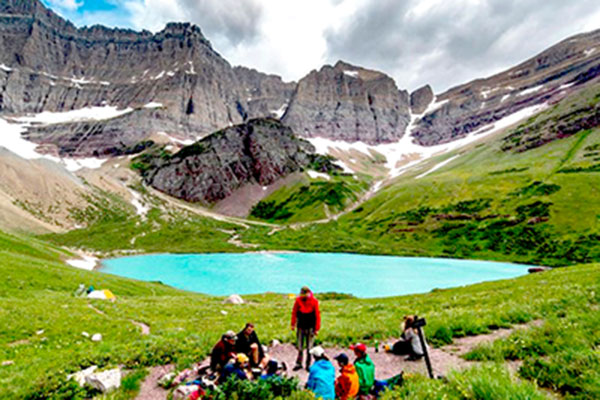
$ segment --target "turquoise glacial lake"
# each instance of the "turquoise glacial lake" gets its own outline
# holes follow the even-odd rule
[[[159,254],[108,259],[103,261],[103,272],[144,281],[158,281],[180,289],[214,295],[253,294],[268,292],[285,293],[297,293],[302,286],[307,285],[315,292],[335,292],[351,294],[363,298],[380,297],[427,292],[437,288],[448,288],[488,281],[512,278],[527,274],[528,266],[506,263],[464,260],[359,255],[339,253],[246,253],[242,254]]]

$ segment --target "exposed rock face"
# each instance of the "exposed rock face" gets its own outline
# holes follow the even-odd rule
[[[299,82],[282,122],[292,127],[299,135],[310,137],[319,136],[337,140],[360,141],[372,144],[391,142],[396,141],[402,137],[409,122],[410,116],[407,95],[399,91],[393,79],[379,72],[356,67],[340,61],[334,66],[324,66],[320,71],[313,71]]]
[[[421,114],[426,111],[428,106],[434,99],[434,94],[432,89],[430,85],[426,85],[413,92],[410,96],[410,102],[411,110],[413,114]]]
[[[119,154],[159,132],[178,139],[195,140],[224,127],[242,123],[254,118],[272,116],[280,119],[299,135],[373,144],[395,142],[404,135],[412,114],[422,114],[435,97],[439,105],[416,122],[411,134],[420,145],[429,146],[456,140],[529,106],[557,101],[593,81],[600,75],[600,31],[572,37],[506,72],[458,86],[436,97],[428,85],[411,94],[397,88],[393,80],[384,74],[342,62],[312,72],[297,83],[285,83],[281,78],[243,67],[233,67],[215,51],[197,26],[174,22],[157,34],[97,26],[78,28],[51,12],[38,0],[5,0],[0,3],[0,117],[47,111],[63,111],[106,105],[136,109],[130,113],[115,119],[32,127],[27,134],[29,139],[41,144],[44,151],[68,156],[83,157]],[[160,103],[163,107],[150,110],[142,107],[149,103]]]
[[[159,190],[172,196],[192,202],[211,203],[226,198],[235,190],[248,183],[256,183],[266,186],[294,172],[302,170],[309,165],[314,148],[311,144],[294,136],[291,129],[275,119],[254,119],[245,124],[228,128],[208,136],[192,145],[184,148],[168,159],[156,159],[153,166],[144,174],[146,182]]]
[[[527,107],[544,103],[553,103],[559,101],[569,93],[580,89],[600,76],[600,30],[590,33],[579,35],[563,41],[525,62],[504,72],[486,79],[481,79],[456,87],[436,97],[441,106],[426,115],[418,122],[413,134],[417,142],[426,146],[449,142],[463,137],[485,126]]]
[[[137,113],[115,121],[97,121],[93,123],[95,144],[85,145],[89,150],[74,152],[80,155],[92,155],[92,147],[100,144],[103,148],[96,149],[96,153],[105,154],[104,148],[120,147],[119,138],[128,143],[141,141],[151,133],[162,132],[184,139],[194,139],[226,126],[241,123],[249,118],[274,114],[288,102],[296,83],[284,83],[281,78],[241,67],[234,68],[213,49],[198,27],[190,24],[173,23],[157,34],[97,26],[79,29],[47,9],[38,0],[13,0],[0,3],[0,116],[47,111],[65,111],[107,104],[121,108],[139,108],[151,102],[162,103],[163,112]],[[46,140],[39,134],[45,131],[39,128],[30,135],[41,143],[53,142],[58,148],[54,151],[71,153],[64,144],[64,140],[77,142],[82,136],[82,124],[61,124],[47,129],[55,136]],[[57,143],[56,136],[61,136],[63,143]],[[122,136],[114,127],[124,131]]]

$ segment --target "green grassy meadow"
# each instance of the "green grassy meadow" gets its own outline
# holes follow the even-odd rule
[[[224,330],[241,328],[246,321],[255,321],[263,342],[275,339],[290,342],[294,339],[288,327],[292,301],[283,295],[269,294],[248,297],[249,303],[241,306],[223,305],[222,299],[176,290],[157,283],[144,283],[95,272],[82,271],[62,265],[63,252],[40,241],[3,234],[0,268],[4,278],[0,284],[0,361],[15,362],[0,368],[0,398],[77,398],[88,395],[64,380],[66,375],[93,364],[107,367],[122,365],[132,372],[129,380],[141,379],[149,366],[173,363],[183,367],[203,359]],[[369,343],[399,336],[399,317],[408,313],[417,313],[428,318],[427,334],[433,346],[450,343],[453,337],[485,333],[498,328],[540,319],[548,322],[543,327],[566,324],[579,336],[586,338],[590,335],[587,313],[597,309],[600,298],[600,270],[598,265],[581,265],[523,277],[514,280],[493,282],[417,295],[379,299],[357,299],[332,296],[322,298],[323,328],[318,340],[324,343],[345,345],[358,340]],[[576,350],[581,358],[597,361],[597,333],[592,333],[588,342],[582,341],[572,350],[566,340],[547,350],[540,363],[538,354],[528,351],[531,341],[543,344],[544,336],[533,336],[530,341],[517,342],[517,356],[525,362],[519,373],[527,382],[536,382],[575,398],[590,398],[587,393],[598,393],[600,382],[593,379],[570,383],[570,388],[552,383],[569,379],[569,371],[561,367],[565,356]],[[463,372],[448,383],[432,383],[416,377],[404,390],[456,393],[456,379],[471,382],[473,372]],[[74,292],[80,283],[110,289],[119,297],[115,303],[74,297]],[[81,334],[85,332],[103,334],[103,341],[95,344]],[[150,325],[151,334],[144,337],[132,320]],[[499,362],[503,352],[489,350],[486,357]],[[493,387],[497,374],[483,374],[476,379],[490,379]],[[528,383],[527,390],[538,391],[532,383]],[[128,399],[136,390],[121,395]],[[102,315],[90,308],[89,303],[100,310]]]

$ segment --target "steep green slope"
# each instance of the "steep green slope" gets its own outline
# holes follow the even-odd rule
[[[307,179],[279,189],[255,205],[251,212],[251,217],[277,223],[288,223],[319,220],[340,212],[358,200],[368,188],[370,179],[365,176],[357,176],[343,175],[336,172],[328,175],[328,179],[321,177],[314,179]]]
[[[3,235],[4,243],[9,245],[0,252],[0,272],[4,278],[0,283],[0,361],[15,362],[0,368],[0,398],[30,398],[59,397],[58,393],[73,390],[64,380],[65,374],[93,364],[104,366],[124,365],[133,370],[148,366],[175,362],[182,367],[202,358],[225,329],[239,329],[246,321],[255,321],[263,340],[278,339],[292,342],[288,318],[292,303],[286,296],[272,294],[249,297],[250,303],[242,306],[222,305],[222,299],[179,291],[159,284],[138,282],[96,272],[82,271],[62,265],[58,260],[60,254],[42,242],[32,242],[31,248],[20,238]],[[439,290],[428,294],[384,299],[356,299],[322,298],[323,328],[318,340],[330,344],[348,344],[359,339],[371,343],[398,335],[398,319],[406,313],[418,313],[428,318],[427,334],[434,345],[449,343],[453,337],[483,333],[497,328],[541,318],[554,327],[571,320],[571,329],[588,336],[583,320],[591,310],[597,309],[600,298],[600,269],[596,266],[579,266],[524,277],[516,280],[495,282],[448,290]],[[73,293],[80,283],[110,289],[119,297],[115,303],[74,297]],[[522,374],[530,379],[546,372],[552,359],[542,366],[535,362],[537,356],[523,352],[518,355],[528,362]],[[595,341],[578,343],[577,350],[596,363]],[[586,381],[585,385],[569,390],[579,396],[583,390],[600,390],[597,385]],[[85,332],[103,334],[103,341],[95,344],[81,334]],[[570,372],[553,369],[548,386]],[[144,336],[132,321],[142,322],[150,326],[151,334]],[[569,343],[561,343],[560,348],[552,349],[553,354],[569,350]]]

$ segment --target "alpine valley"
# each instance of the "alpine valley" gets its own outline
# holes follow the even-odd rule
[[[98,259],[136,254],[271,251],[333,252],[504,261],[557,268],[539,275],[397,298],[361,300],[332,293],[321,302],[334,326],[318,335],[323,344],[344,345],[360,340],[371,343],[397,335],[397,316],[417,308],[433,322],[427,328],[433,346],[449,345],[455,337],[476,335],[528,322],[536,327],[467,353],[468,362],[512,360],[517,383],[491,369],[453,374],[445,383],[414,379],[397,398],[534,398],[538,395],[585,399],[600,398],[600,365],[598,323],[600,243],[600,30],[570,37],[510,69],[435,94],[428,84],[410,94],[384,73],[341,61],[315,69],[297,82],[285,82],[282,77],[231,64],[216,51],[197,25],[173,22],[157,33],[102,27],[77,27],[36,0],[0,0],[0,272],[0,398],[126,398],[134,398],[148,369],[167,364],[183,368],[207,353],[229,323],[243,324],[247,315],[283,320],[287,300],[273,294],[250,296],[246,310],[221,305],[222,299],[90,271]],[[77,390],[63,377],[91,365],[121,365],[134,372],[115,397]],[[89,303],[71,295],[81,281],[109,287],[120,297],[117,303]],[[505,397],[477,397],[476,383],[507,378]],[[99,347],[80,338],[82,329],[104,330],[106,338]],[[292,342],[290,331],[270,323],[260,334]],[[153,332],[141,338],[133,321],[143,321]],[[190,319],[176,313],[189,305]],[[531,388],[536,396],[515,395]],[[567,333],[576,337],[566,344]]]

